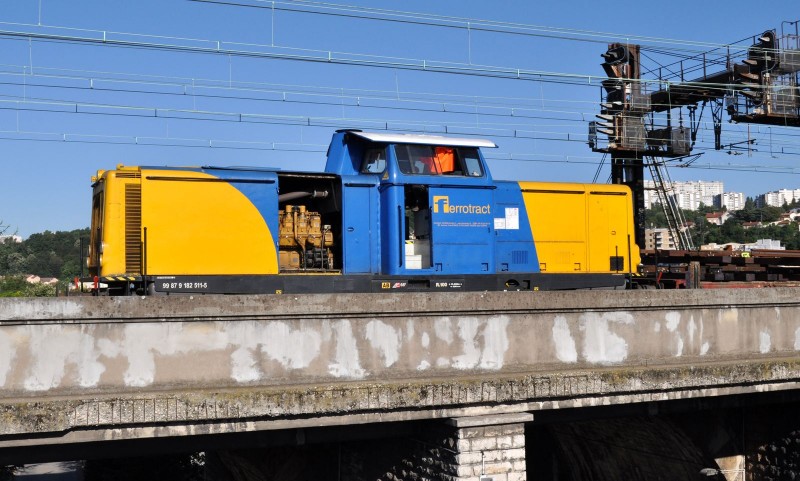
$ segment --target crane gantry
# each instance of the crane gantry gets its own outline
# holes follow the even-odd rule
[[[644,248],[644,166],[648,167],[656,186],[656,190],[678,249],[689,250],[695,248],[687,230],[680,228],[684,223],[671,195],[664,159],[689,156],[696,140],[699,117],[708,105],[713,118],[715,149],[722,150],[721,134],[723,110],[733,122],[800,127],[800,35],[798,21],[782,23],[780,35],[777,30],[769,30],[754,38],[743,59],[735,59],[728,48],[724,69],[718,70],[716,63],[708,62],[704,54],[699,60],[703,75],[686,82],[682,63],[679,70],[680,80],[663,79],[660,72],[658,79],[645,81],[641,78],[640,45],[612,43],[602,55],[604,59],[602,66],[608,78],[602,82],[599,120],[589,123],[589,145],[593,151],[611,154],[611,178],[613,183],[628,185],[633,191],[636,243]],[[653,116],[663,112],[667,124],[656,126]],[[683,125],[683,108],[688,110],[689,126]],[[793,32],[784,30],[787,25],[794,26]],[[679,110],[677,126],[674,118]]]

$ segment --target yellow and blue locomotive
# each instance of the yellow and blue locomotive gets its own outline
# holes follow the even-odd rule
[[[92,277],[107,287],[108,294],[379,292],[385,291],[528,290],[624,288],[639,261],[639,250],[634,242],[631,194],[626,186],[612,185],[493,181],[480,149],[496,147],[492,141],[422,135],[374,133],[349,130],[336,132],[330,144],[325,172],[295,172],[273,169],[206,167],[120,167],[111,171],[100,171],[93,180],[93,201],[88,264]]]

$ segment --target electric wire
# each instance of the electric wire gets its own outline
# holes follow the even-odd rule
[[[628,43],[669,45],[673,46],[680,45],[708,48],[728,47],[730,45],[705,42],[645,36],[622,33],[602,32],[578,29],[546,26],[509,22],[394,10],[302,0],[295,0],[290,3],[270,0],[255,0],[251,2],[239,2],[227,0],[189,0],[194,2],[266,9],[277,11],[287,11],[395,22],[441,27],[540,37],[544,36],[561,40],[580,40],[598,43],[605,43],[615,40],[623,40]],[[566,37],[567,34],[574,37]]]
[[[143,34],[63,27],[48,26],[49,29],[81,32],[88,36],[17,31],[0,28],[0,37],[82,44],[89,44],[108,47],[123,47],[243,57],[267,58],[320,63],[419,71],[543,82],[559,82],[577,85],[593,82],[598,85],[608,78],[601,75],[588,75],[469,63],[444,61],[314,49],[215,40]],[[43,27],[30,24],[0,22],[0,26],[6,25],[27,27],[34,29]],[[638,83],[661,83],[665,80],[638,79]],[[723,89],[727,84],[702,84],[706,86],[718,86]],[[143,41],[139,38],[164,41],[159,43]],[[169,43],[165,41],[185,41],[188,44]],[[137,40],[125,39],[126,35]],[[121,38],[110,38],[117,35]]]
[[[160,95],[170,95],[183,97],[241,99],[287,103],[302,103],[337,106],[365,107],[380,109],[462,114],[478,114],[482,116],[508,117],[575,122],[585,122],[587,118],[592,118],[595,112],[572,110],[539,109],[526,105],[521,107],[510,104],[456,103],[444,103],[439,100],[410,99],[391,97],[387,95],[377,96],[367,96],[317,93],[312,90],[302,90],[296,89],[287,91],[265,90],[257,91],[266,94],[277,94],[276,98],[261,98],[253,96],[233,95],[214,95],[197,93],[197,89],[202,87],[194,81],[190,91],[188,82],[157,81],[159,82],[136,81],[136,86],[145,85],[157,87],[173,86],[180,90],[178,92],[141,89],[103,87],[100,82],[107,79],[71,76],[66,78],[72,80],[80,77],[86,81],[86,85],[56,85],[41,83],[33,83],[25,79],[23,82],[6,82],[0,81],[0,85],[15,85],[28,87],[57,88],[93,91],[106,91],[132,93],[146,93]],[[389,102],[423,104],[434,106],[436,108],[402,107],[395,107],[384,105],[363,105],[362,100],[375,100]],[[572,113],[580,115],[580,119],[565,117],[523,115],[528,110],[547,112]],[[290,98],[286,95],[294,93],[314,97],[324,97],[336,99],[330,102],[310,101]],[[531,99],[514,98],[517,100],[556,103],[564,100],[551,98]],[[207,88],[237,91],[243,90],[230,86],[212,86]],[[493,109],[501,108],[509,110],[504,113],[477,110],[486,108]],[[434,94],[414,92],[411,96],[424,95],[429,96]],[[119,84],[119,79],[113,78],[109,82]],[[450,107],[464,107],[461,111]],[[343,100],[349,100],[351,104],[344,104]],[[391,91],[381,91],[386,95]],[[593,104],[595,102],[581,102]],[[46,80],[54,77],[46,77]],[[249,93],[250,89],[244,90]]]
[[[147,147],[166,147],[198,149],[246,150],[315,153],[323,154],[327,149],[327,145],[317,144],[290,143],[282,142],[244,141],[198,138],[182,138],[147,136],[124,136],[79,134],[77,133],[0,131],[0,140],[13,141],[51,142],[124,145]],[[554,159],[542,159],[548,155],[523,153],[505,153],[501,154],[489,154],[484,156],[487,160],[547,163],[564,163],[590,165],[598,165],[598,160],[580,160],[581,157],[570,156]],[[715,166],[700,164],[691,164],[687,169],[719,170],[749,172],[779,173],[795,175],[800,175],[800,167],[771,166],[767,165],[757,166],[730,164],[722,166]],[[320,158],[321,163],[325,160]]]
[[[174,45],[150,44],[139,42],[128,42],[132,46],[139,46],[145,48],[168,48],[166,49],[177,48],[179,49],[184,48],[193,49],[190,47]],[[178,37],[155,36],[149,35],[132,34],[118,33],[121,35],[130,35],[135,37],[154,38],[174,40],[182,40],[204,42],[208,42],[208,40],[189,39]],[[46,35],[42,34],[42,38],[59,41],[70,40],[74,40],[78,42],[85,41],[92,41],[92,39],[80,38],[66,39],[61,36],[51,35]],[[32,38],[33,33],[28,32],[27,34],[23,33],[22,37],[26,38],[30,41]],[[586,79],[589,79],[589,83],[591,83],[591,79],[598,79],[603,78],[596,76],[582,76]],[[217,50],[213,53],[219,53],[221,50],[221,43],[217,41]],[[71,29],[67,28],[67,30],[76,30],[84,32],[89,31],[84,29]],[[103,39],[104,43],[107,41],[106,32],[103,32]],[[567,78],[576,78],[575,74],[567,74]],[[459,63],[445,62],[445,64],[451,65],[459,65]],[[517,69],[517,78],[519,78],[521,73],[521,69]],[[556,73],[549,73],[556,77],[561,74]],[[256,45],[254,44],[239,44],[231,43],[237,45]],[[113,39],[109,42],[114,46],[115,42]],[[120,44],[126,44],[126,41],[120,40]],[[384,58],[397,59],[396,57],[382,57]],[[538,75],[542,72],[533,72],[534,75]],[[569,133],[567,133],[567,140],[573,140],[569,138]],[[246,52],[245,55],[249,55],[252,52]],[[365,119],[356,119],[355,120],[361,121]],[[169,111],[169,109],[161,109],[162,111],[166,110]],[[379,57],[377,56],[367,56],[370,57]],[[315,2],[306,2],[310,4]],[[101,31],[92,31],[96,33]],[[229,55],[232,53],[228,52],[226,53]],[[54,27],[57,28],[65,28],[63,27]],[[115,34],[118,32],[110,32]],[[402,59],[406,61],[410,59]],[[483,68],[487,66],[479,66]],[[720,84],[721,88],[724,84]],[[366,120],[371,122],[374,120]],[[444,130],[448,130],[446,126]],[[329,61],[330,59],[330,51],[329,54]],[[461,113],[468,113],[466,112],[458,112]],[[423,60],[423,67],[425,64]],[[531,72],[524,72],[527,74]],[[551,134],[553,132],[546,132]],[[708,87],[708,85],[703,86]]]
[[[69,102],[50,99],[21,98],[6,97],[10,100],[0,100],[0,110],[9,109],[23,111],[123,116],[201,121],[244,123],[265,123],[289,125],[332,126],[360,125],[369,128],[383,128],[388,129],[390,125],[397,127],[404,125],[412,125],[424,131],[430,130],[453,133],[468,129],[497,136],[527,138],[529,133],[565,134],[569,141],[573,135],[583,140],[584,133],[569,132],[562,130],[558,132],[536,130],[546,128],[565,127],[559,124],[536,124],[488,122],[477,124],[473,122],[457,122],[441,123],[430,120],[410,119],[387,119],[339,117],[286,116],[262,114],[251,112],[216,111],[204,110],[168,108],[126,104]],[[797,137],[790,134],[773,133],[770,128],[770,140],[770,145],[777,147],[795,145],[781,137],[786,136]],[[733,140],[743,139],[748,140],[751,136],[746,137],[734,136]],[[514,131],[513,135],[505,134],[502,129]]]

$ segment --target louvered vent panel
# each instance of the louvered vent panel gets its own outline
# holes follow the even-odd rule
[[[116,174],[117,178],[126,179],[137,179],[141,178],[141,173],[138,171],[125,171],[119,170]]]
[[[141,184],[126,184],[125,189],[125,240],[126,274],[141,274],[142,249],[141,242]]]
[[[528,251],[522,250],[516,250],[512,252],[512,264],[528,264]]]

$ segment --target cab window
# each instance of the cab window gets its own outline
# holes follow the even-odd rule
[[[370,149],[365,152],[360,173],[377,174],[384,172],[386,165],[385,149]]]
[[[483,176],[483,173],[480,160],[477,149],[473,148],[460,148],[458,150],[464,163],[465,170],[464,175],[475,177],[479,177]]]
[[[400,171],[405,174],[430,175],[471,176],[482,176],[483,172],[481,167],[477,149],[473,148],[458,148],[447,146],[415,145],[401,145],[395,145],[395,151]]]

